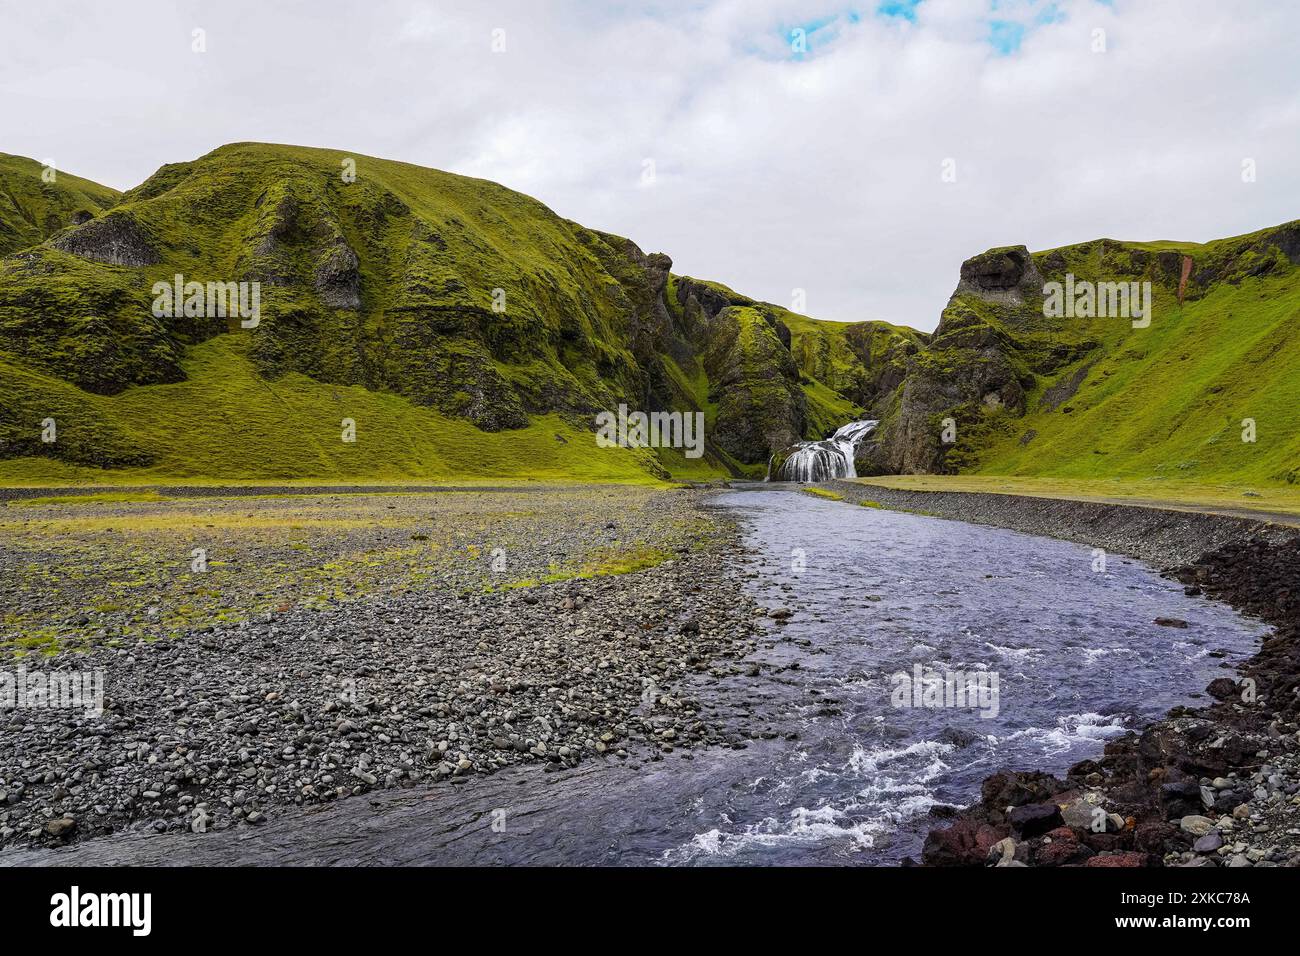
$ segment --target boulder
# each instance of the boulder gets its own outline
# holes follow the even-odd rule
[[[132,217],[124,213],[111,213],[101,218],[89,220],[72,231],[55,239],[52,244],[56,248],[83,258],[112,265],[138,268],[156,264],[162,261],[154,242],[142,226]]]
[[[1179,822],[1179,829],[1194,837],[1203,837],[1215,828],[1215,821],[1202,815],[1192,814],[1181,818]]]
[[[1010,810],[1009,819],[1013,830],[1023,838],[1031,838],[1045,833],[1063,824],[1060,808],[1055,803],[1041,803],[1014,807]]]

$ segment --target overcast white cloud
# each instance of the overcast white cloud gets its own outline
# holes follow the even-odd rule
[[[792,288],[806,289],[809,314],[843,320],[879,318],[931,329],[956,281],[960,260],[991,246],[1022,243],[1036,249],[1099,237],[1208,240],[1300,217],[1300,4],[1267,0],[863,0],[703,0],[656,3],[531,2],[95,3],[0,2],[0,151],[56,160],[60,168],[125,189],[164,163],[191,159],[225,142],[255,140],[333,147],[487,177],[537,197],[565,216],[671,254],[678,272],[716,279],[757,297],[788,304]],[[195,28],[205,29],[207,53],[191,51]],[[1255,160],[1257,181],[1242,182],[1244,159]],[[653,159],[657,180],[642,184],[644,160]],[[505,53],[492,52],[493,30],[504,30]],[[794,30],[805,30],[807,52],[792,49]],[[955,161],[955,183],[940,175],[947,159]],[[1093,52],[1101,29],[1106,52]]]

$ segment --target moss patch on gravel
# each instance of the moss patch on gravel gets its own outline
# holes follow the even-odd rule
[[[838,501],[844,500],[844,495],[827,489],[819,488],[806,488],[802,489],[804,493],[829,500]]]
[[[100,644],[181,637],[218,624],[301,608],[325,609],[376,594],[416,593],[431,588],[477,593],[563,580],[625,574],[651,568],[710,539],[717,529],[711,522],[683,522],[669,503],[689,493],[630,486],[582,486],[536,492],[465,492],[429,494],[105,500],[59,499],[25,502],[22,507],[0,510],[0,571],[9,591],[0,625],[0,655],[48,654]],[[195,564],[198,548],[207,564]]]

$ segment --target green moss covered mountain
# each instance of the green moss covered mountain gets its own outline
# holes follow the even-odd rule
[[[520,478],[626,480],[762,475],[770,455],[863,416],[879,418],[883,425],[859,453],[859,473],[975,471],[1073,476],[1148,475],[1294,480],[1300,446],[1300,346],[1293,332],[1299,298],[1300,223],[1206,245],[1098,242],[1035,254],[1014,246],[971,258],[933,336],[881,322],[825,323],[741,295],[715,282],[675,275],[669,257],[563,219],[535,200],[490,182],[338,151],[235,143],[191,162],[168,165],[124,195],[18,157],[0,156],[0,481]],[[673,450],[600,448],[594,440],[594,415],[624,404],[634,410],[703,412],[708,440],[701,459]],[[1153,322],[1142,330],[1119,318],[1046,318],[1042,290],[1068,273],[1079,279],[1151,281]],[[260,322],[246,328],[236,316],[156,312],[154,287],[179,275],[196,283],[259,283]],[[1256,421],[1256,443],[1238,440],[1245,418]],[[355,424],[356,441],[342,441],[345,419]]]
[[[962,264],[960,282],[926,348],[911,358],[902,384],[873,409],[883,421],[873,443],[860,449],[860,473],[968,472],[1032,476],[1206,480],[1241,483],[1296,482],[1300,468],[1300,221],[1210,243],[1127,243],[1107,239],[1031,254],[1023,246],[993,249]],[[1045,315],[1050,283],[1102,294],[1102,283],[1150,285],[1150,316],[1117,316],[1114,300],[1109,315]],[[955,425],[955,441],[944,442],[944,419]]]
[[[633,242],[568,222],[534,200],[493,183],[338,151],[235,143],[192,162],[167,165],[121,197],[60,175],[58,195],[42,187],[39,165],[21,161],[3,166],[4,188],[10,196],[44,195],[44,206],[14,220],[42,225],[19,232],[0,269],[0,478],[91,478],[106,471],[147,477],[276,478],[567,476],[592,478],[703,477],[762,472],[772,449],[822,432],[857,414],[868,385],[843,327],[807,320],[717,285],[672,275],[668,256],[644,254]],[[597,448],[593,415],[621,404],[640,410],[701,411],[708,418],[706,455]],[[260,323],[247,329],[233,316],[155,316],[153,286],[180,274],[188,281],[260,283]],[[357,442],[341,441],[342,419],[356,421]],[[53,418],[57,440],[42,441],[42,424]]]
[[[0,153],[0,257],[45,241],[71,224],[87,221],[116,203],[121,195],[115,190],[43,165],[31,159]]]

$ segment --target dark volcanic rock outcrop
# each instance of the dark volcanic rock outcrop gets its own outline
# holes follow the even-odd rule
[[[88,221],[74,230],[55,239],[52,245],[61,250],[88,259],[106,264],[139,268],[160,263],[162,258],[153,240],[136,220],[124,214],[111,213],[100,219]]]
[[[789,349],[789,330],[776,318],[752,307],[727,306],[708,321],[703,362],[719,404],[714,438],[727,453],[745,463],[765,462],[773,450],[788,446],[801,438],[804,430],[805,398],[799,386],[799,373]]]

